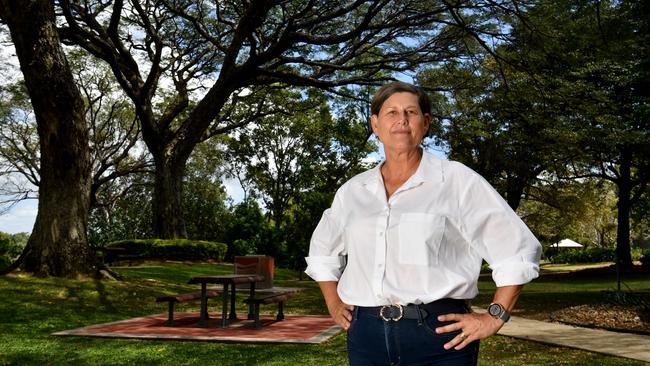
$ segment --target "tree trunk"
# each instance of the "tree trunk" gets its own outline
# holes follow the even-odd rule
[[[168,239],[186,238],[187,236],[183,212],[182,189],[186,163],[186,159],[167,159],[163,157],[166,154],[154,154],[156,170],[153,202],[154,232],[157,238]]]
[[[34,228],[23,254],[23,269],[41,276],[50,276],[70,277],[90,272],[93,267],[86,235],[90,197],[91,169],[87,130],[84,117],[84,105],[64,55],[56,28],[52,2],[47,0],[29,1],[0,0],[0,16],[8,24],[34,110],[40,142],[40,175],[38,212]]]
[[[211,90],[197,106],[179,130],[174,133],[167,129],[163,134],[157,129],[143,124],[143,138],[153,156],[156,168],[154,187],[153,207],[154,233],[158,238],[167,239],[186,238],[187,234],[184,217],[183,196],[183,180],[185,176],[187,162],[196,146],[203,141],[205,132],[216,117],[227,100],[236,87],[235,85],[221,85],[221,87]]]
[[[620,176],[616,183],[618,188],[617,215],[617,242],[616,251],[618,263],[623,269],[630,269],[633,265],[631,256],[630,235],[630,223],[631,193],[632,186],[631,177],[631,160],[624,155],[620,165]]]
[[[521,201],[526,184],[525,180],[518,177],[508,177],[506,184],[506,200],[508,204],[512,209],[512,210],[516,211],[521,202]]]

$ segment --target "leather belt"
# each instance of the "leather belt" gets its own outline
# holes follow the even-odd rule
[[[412,304],[404,305],[396,304],[372,307],[357,307],[359,312],[365,313],[381,319],[385,321],[398,321],[402,319],[425,319],[430,315],[436,313],[442,313],[460,307],[468,308],[466,300],[444,298],[427,304]]]

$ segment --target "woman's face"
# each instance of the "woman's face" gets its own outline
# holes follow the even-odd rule
[[[393,150],[398,152],[416,149],[424,137],[429,128],[430,118],[429,114],[423,114],[420,108],[417,95],[407,92],[399,92],[388,97],[382,105],[378,115],[372,115],[371,120],[372,129],[387,150]]]

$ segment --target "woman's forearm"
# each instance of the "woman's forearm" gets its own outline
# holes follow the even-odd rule
[[[509,312],[513,309],[523,288],[523,285],[514,285],[510,286],[497,287],[492,302],[500,304]]]
[[[323,281],[318,283],[319,285],[327,306],[331,314],[333,307],[341,303],[340,297],[337,292],[337,288],[338,282],[334,281]]]

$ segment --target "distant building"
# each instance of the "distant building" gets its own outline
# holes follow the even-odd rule
[[[560,241],[551,245],[552,248],[581,248],[584,246],[572,240],[567,238]]]

